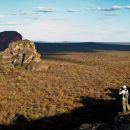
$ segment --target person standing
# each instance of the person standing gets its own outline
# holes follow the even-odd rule
[[[122,103],[123,113],[126,113],[127,110],[130,111],[130,108],[128,100],[129,98],[129,92],[126,86],[127,85],[123,85],[121,89],[119,91],[119,95],[122,95]]]

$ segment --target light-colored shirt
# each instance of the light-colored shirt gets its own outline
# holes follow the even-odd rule
[[[121,90],[120,88],[119,93],[119,95],[122,95],[122,99],[124,99],[129,98],[129,94],[128,89],[125,89]]]

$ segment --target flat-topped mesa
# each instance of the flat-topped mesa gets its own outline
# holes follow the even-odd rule
[[[3,50],[7,48],[10,42],[17,41],[18,40],[22,40],[22,35],[19,33],[15,31],[3,31],[5,32],[0,32],[0,50]]]
[[[8,48],[3,51],[0,56],[0,65],[3,65],[5,67],[22,68],[23,68],[30,71],[43,71],[48,68],[45,64],[41,58],[41,57],[40,53],[38,53],[35,47],[35,46],[34,42],[27,40],[17,40],[19,41],[12,42],[10,43]]]

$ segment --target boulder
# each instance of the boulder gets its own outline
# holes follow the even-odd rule
[[[41,58],[41,57],[40,53],[38,53],[35,47],[35,46],[34,42],[27,40],[17,40],[19,41],[12,42],[10,43],[8,48],[6,49],[4,50],[6,51],[1,52],[0,57],[0,65],[5,67],[16,68],[24,68],[25,70],[34,71],[40,71],[44,70],[48,68],[45,64]]]
[[[22,35],[15,31],[3,31],[5,32],[0,32],[0,49],[3,50],[7,48],[9,43],[14,41],[21,40],[22,40]]]

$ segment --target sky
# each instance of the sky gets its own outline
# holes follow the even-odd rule
[[[38,41],[46,41],[59,42],[63,41],[80,42],[130,42],[130,0],[0,0],[0,32],[5,31],[17,31],[22,35],[24,39],[28,39]]]

